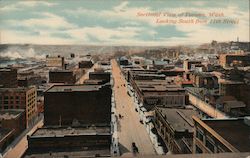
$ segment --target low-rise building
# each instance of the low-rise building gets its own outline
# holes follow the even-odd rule
[[[167,146],[169,150],[175,154],[183,154],[192,153],[193,140],[194,124],[192,120],[192,116],[198,116],[198,113],[192,109],[178,108],[168,108],[156,107],[155,110],[155,116],[154,123],[158,133],[161,137]]]
[[[55,67],[64,68],[65,63],[64,58],[64,57],[59,56],[55,57],[51,57],[47,56],[46,59],[46,66],[49,67]]]
[[[58,83],[73,84],[76,82],[76,76],[72,70],[52,70],[50,71],[49,72],[49,82],[52,83]]]
[[[236,66],[242,66],[242,67],[246,66],[250,66],[250,56],[249,54],[241,53],[238,53],[234,54],[221,54],[219,58],[219,62],[222,67],[226,68]]]
[[[110,72],[98,71],[94,71],[96,72],[89,72],[89,79],[92,80],[101,80],[106,83],[110,81]]]
[[[80,69],[81,68],[90,68],[94,65],[92,61],[90,60],[83,60],[85,61],[80,61],[78,65]]]
[[[194,122],[195,126],[194,140],[193,153],[213,153],[236,152],[249,152],[250,150],[250,117],[240,118],[215,119],[202,119],[202,120],[196,117],[193,117]]]
[[[201,64],[201,61],[187,60],[189,59],[183,61],[183,68],[185,71],[189,71],[192,70],[192,65],[199,64]]]
[[[136,96],[138,99],[139,103],[142,103],[144,107],[148,110],[150,110],[157,105],[165,107],[182,106],[186,105],[185,104],[185,89],[171,82],[172,83],[170,83],[165,80],[153,80],[149,81],[145,80],[135,80],[134,83],[133,87],[135,91]]]
[[[190,75],[190,79],[196,87],[202,88],[213,89],[217,88],[219,87],[218,82],[218,78],[214,75],[210,73],[206,72],[208,73],[202,72],[192,72]]]
[[[46,127],[37,129],[31,136],[28,136],[28,151],[26,152],[24,157],[36,157],[36,155],[46,154],[50,154],[51,156],[55,153],[65,152],[78,153],[80,152],[81,157],[111,157],[110,147],[111,149],[111,142],[112,138],[110,128],[105,126],[90,126],[68,127],[62,127],[54,126],[52,127]]]
[[[18,109],[13,109],[9,110],[0,110],[0,153],[1,153],[6,149],[9,144],[11,144],[14,139],[26,129],[25,112],[24,110]]]

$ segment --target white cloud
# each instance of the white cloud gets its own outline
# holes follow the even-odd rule
[[[36,0],[38,1],[32,0],[28,1],[21,1],[13,4],[7,5],[4,6],[0,8],[0,11],[3,12],[15,11],[19,10],[23,10],[27,7],[31,7],[42,6],[52,7],[52,6],[56,5],[56,3],[52,3],[47,1]]]
[[[43,13],[39,13],[39,14],[45,16],[42,18],[33,18],[25,20],[20,21],[18,20],[10,20],[4,21],[8,24],[13,26],[17,25],[18,26],[22,26],[31,28],[42,27],[54,29],[67,28],[73,28],[77,26],[73,24],[68,22],[67,21],[66,19],[62,17],[55,14],[50,13],[46,12]]]
[[[52,3],[47,1],[36,0],[38,1],[32,0],[34,1],[31,0],[30,1],[26,1],[18,2],[17,6],[18,5],[21,5],[29,7],[32,7],[42,5],[51,7],[52,6],[56,5],[56,3]]]
[[[40,44],[74,44],[78,41],[75,41],[71,39],[65,39],[56,37],[52,37],[48,32],[46,33],[42,33],[38,36],[35,36],[27,34],[23,32],[18,31],[6,30],[1,30],[1,35],[0,40],[1,38],[1,44],[8,43],[14,43],[12,44],[18,43],[23,44],[27,43]]]

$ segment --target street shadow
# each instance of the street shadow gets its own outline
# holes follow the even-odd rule
[[[122,155],[124,153],[130,152],[126,147],[119,143],[120,154]]]

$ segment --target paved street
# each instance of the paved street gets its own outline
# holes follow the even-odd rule
[[[139,150],[139,154],[144,155],[149,155],[156,154],[153,145],[145,128],[139,121],[139,116],[134,107],[132,98],[127,94],[127,90],[125,89],[127,88],[122,85],[126,84],[121,74],[121,72],[115,60],[112,60],[112,71],[114,79],[115,100],[116,104],[116,113],[117,115],[121,114],[123,117],[120,119],[118,119],[118,137],[121,155],[125,156],[126,155],[131,155],[132,150],[131,145],[134,141]]]
[[[5,158],[20,158],[27,149],[28,147],[27,135],[31,135],[36,129],[43,126],[43,119],[41,120],[35,125],[34,126],[26,135],[22,137],[20,141],[10,150],[8,151],[4,157]]]

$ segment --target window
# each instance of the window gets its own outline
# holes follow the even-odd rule
[[[221,148],[223,147],[218,146],[217,151],[217,153],[224,153],[225,151]]]
[[[196,137],[203,142],[204,135],[202,130],[199,128],[197,128],[196,133]]]
[[[211,151],[214,153],[214,144],[211,139],[211,138],[208,137],[206,140],[206,147]]]
[[[198,153],[203,153],[203,152],[200,147],[199,148],[196,144],[196,148],[195,152]]]

